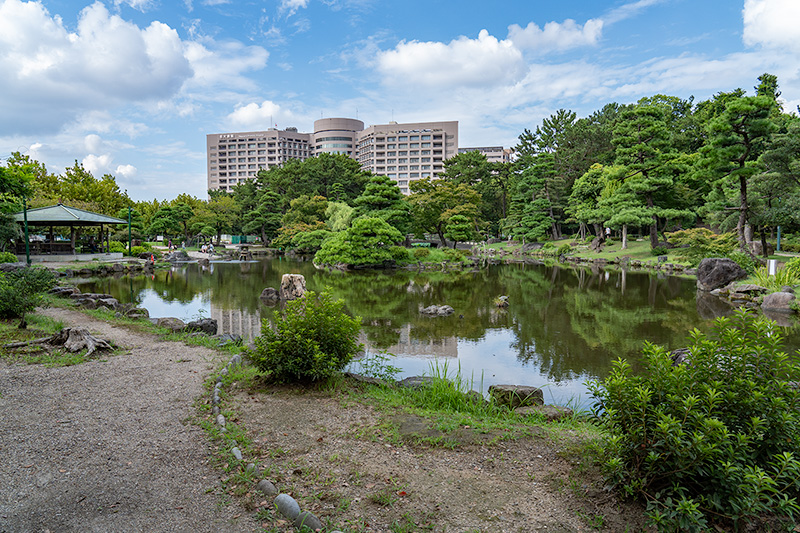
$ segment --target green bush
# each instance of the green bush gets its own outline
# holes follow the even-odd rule
[[[414,248],[411,252],[411,254],[415,259],[420,260],[425,258],[429,256],[430,254],[430,249],[428,248]]]
[[[266,319],[262,323],[261,335],[255,339],[256,350],[252,357],[254,363],[261,371],[269,373],[274,380],[282,382],[298,382],[322,380],[342,370],[361,347],[357,341],[361,321],[359,317],[350,317],[343,310],[343,301],[333,299],[329,292],[324,292],[318,295],[310,291],[304,297],[287,303],[285,313],[274,318],[274,330]]]
[[[149,251],[143,246],[133,246],[131,249],[131,254],[133,257],[137,257],[141,254]]]
[[[707,228],[696,228],[667,233],[668,241],[677,246],[689,246],[678,251],[679,259],[689,262],[693,266],[697,266],[703,258],[712,257],[728,257],[738,246],[736,234],[732,233],[716,234]]]
[[[127,245],[119,241],[111,241],[109,244],[109,251],[112,253],[127,253]]]
[[[793,258],[786,263],[783,269],[787,274],[787,275],[800,280],[800,257],[795,257],[797,258]]]
[[[346,230],[336,233],[325,241],[315,256],[314,263],[318,264],[375,265],[380,265],[394,260],[390,249],[403,241],[403,236],[399,231],[380,218],[369,218],[365,217],[354,220],[351,227]]]
[[[0,273],[0,318],[21,318],[24,326],[24,315],[33,310],[42,302],[43,293],[55,286],[55,278],[52,272],[45,268],[37,267],[21,268],[11,273]]]
[[[407,262],[410,258],[410,254],[409,250],[402,246],[393,246],[389,248],[389,252],[393,260],[398,263]]]
[[[675,366],[665,349],[648,344],[644,351],[644,372],[634,374],[629,363],[619,359],[607,379],[590,383],[600,421],[609,434],[604,463],[610,482],[625,493],[648,501],[648,515],[659,530],[680,531],[714,530],[715,526],[738,528],[763,515],[792,524],[800,512],[800,393],[790,382],[800,379],[800,368],[782,351],[780,330],[774,323],[740,310],[734,317],[716,319],[711,336],[693,331],[688,362]]]
[[[773,275],[769,275],[767,267],[758,267],[753,274],[754,280],[756,284],[766,288],[770,292],[775,292],[779,290],[784,286],[793,286],[800,283],[800,277],[795,269],[784,268],[780,269]]]
[[[754,274],[758,266],[755,260],[749,255],[738,250],[734,250],[729,252],[724,256],[733,260],[744,270],[750,275]]]
[[[571,252],[572,248],[569,243],[564,243],[557,248],[557,252],[556,252],[559,256],[568,254]]]
[[[664,247],[659,246],[659,247],[652,248],[650,251],[651,255],[656,256],[663,256],[668,254],[668,248]]]
[[[10,252],[8,252],[2,251],[4,252],[0,252],[0,263],[13,263],[18,262],[16,255]]]

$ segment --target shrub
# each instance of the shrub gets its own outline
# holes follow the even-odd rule
[[[119,241],[111,241],[109,244],[109,251],[112,253],[127,253],[127,245]]]
[[[788,275],[796,279],[800,279],[800,257],[796,257],[788,261],[785,265],[783,269]]]
[[[556,252],[559,256],[568,254],[570,253],[572,249],[570,245],[571,244],[565,243],[558,247],[557,252]]]
[[[291,238],[290,247],[294,249],[299,253],[314,253],[320,249],[323,243],[328,238],[335,234],[327,229],[318,229],[320,230],[306,231],[297,233]]]
[[[749,255],[738,250],[734,250],[728,253],[724,256],[733,260],[744,270],[750,275],[754,274],[754,273],[758,267],[758,265],[754,259]]]
[[[398,263],[405,262],[409,260],[410,256],[409,250],[402,246],[393,246],[389,248],[389,253],[394,261]]]
[[[287,303],[285,313],[274,318],[274,330],[267,321],[263,320],[261,336],[255,339],[256,350],[252,357],[255,365],[263,372],[268,372],[275,381],[288,382],[318,381],[331,376],[344,368],[361,347],[357,342],[360,326],[360,317],[349,317],[343,310],[343,301],[333,299],[329,292],[324,292],[318,295],[309,290],[304,297]]]
[[[18,260],[16,255],[10,252],[2,251],[4,252],[0,252],[0,263],[14,263],[18,262]]]
[[[667,233],[669,241],[676,246],[687,246],[680,251],[680,259],[688,262],[693,266],[697,266],[703,258],[712,257],[728,257],[738,246],[735,233],[716,234],[707,228],[696,228]]]
[[[734,317],[716,319],[712,336],[693,331],[688,363],[675,366],[665,349],[648,344],[644,351],[644,373],[634,375],[628,362],[618,360],[606,380],[590,383],[600,421],[609,434],[604,465],[610,481],[626,494],[644,498],[648,503],[648,516],[662,530],[694,531],[732,526],[736,529],[763,513],[792,522],[800,512],[800,411],[800,392],[789,383],[800,378],[800,371],[781,348],[780,330],[774,323],[740,310]]]
[[[404,240],[402,234],[396,229],[380,218],[365,218],[357,218],[349,229],[335,234],[324,242],[321,248],[316,254],[314,260],[315,264],[379,265],[394,260],[391,252],[391,248]]]
[[[33,310],[42,302],[43,293],[55,286],[55,277],[48,269],[37,267],[30,267],[21,269],[6,274],[0,273],[0,318],[14,318],[18,317],[22,319],[21,326],[25,327],[25,314]]]
[[[148,250],[143,246],[132,246],[131,250],[131,254],[134,258],[135,257],[139,256],[140,254],[148,252]]]
[[[668,254],[668,249],[665,247],[659,247],[661,246],[653,248],[650,250],[651,255],[656,256],[663,256]]]
[[[416,259],[420,260],[426,258],[429,254],[430,256],[430,249],[428,248],[415,248],[411,251],[411,255]]]

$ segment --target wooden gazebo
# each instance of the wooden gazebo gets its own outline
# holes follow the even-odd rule
[[[53,206],[30,209],[25,212],[19,212],[14,215],[14,220],[24,225],[26,215],[28,227],[44,227],[48,229],[45,241],[29,241],[30,253],[35,256],[48,256],[55,255],[76,257],[81,251],[80,255],[102,253],[108,255],[109,235],[106,226],[124,224],[129,223],[124,220],[64,205],[60,203]],[[75,228],[94,227],[99,228],[98,239],[94,249],[76,250],[76,242],[79,231]],[[54,227],[70,227],[70,241],[56,241]],[[25,255],[25,241],[17,244],[16,249],[17,255]],[[70,260],[61,257],[58,260]]]

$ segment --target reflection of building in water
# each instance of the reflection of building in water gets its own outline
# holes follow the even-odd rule
[[[261,327],[261,320],[258,312],[253,313],[240,309],[225,309],[216,307],[210,303],[210,318],[217,320],[218,326],[218,333],[223,334],[240,335],[244,341],[250,341],[260,335]]]
[[[458,339],[454,336],[430,339],[419,339],[411,337],[411,324],[405,324],[399,331],[399,339],[397,344],[387,347],[385,351],[398,356],[405,356],[427,358],[458,358]],[[362,333],[359,340],[364,344],[366,349],[373,352],[380,350],[371,345],[368,338]]]

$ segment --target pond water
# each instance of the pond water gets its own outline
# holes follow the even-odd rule
[[[362,340],[368,351],[393,353],[390,364],[402,369],[400,377],[430,373],[433,363],[451,372],[460,371],[463,379],[473,382],[473,388],[485,392],[489,385],[503,383],[531,385],[544,388],[546,403],[587,407],[592,404],[585,381],[605,377],[618,356],[636,360],[645,340],[673,349],[685,346],[691,329],[708,330],[714,317],[729,311],[714,299],[697,300],[694,280],[646,272],[522,264],[493,265],[478,271],[453,273],[396,271],[329,272],[317,270],[311,263],[278,258],[253,262],[213,262],[205,268],[195,263],[180,264],[151,276],[107,278],[84,281],[83,291],[110,293],[122,303],[132,302],[149,310],[151,317],[173,316],[187,320],[208,316],[217,320],[221,333],[237,334],[248,340],[260,334],[261,318],[269,318],[277,309],[263,304],[258,297],[266,286],[278,287],[283,273],[304,274],[308,290],[319,292],[329,287],[335,297],[345,300],[347,311],[362,318]],[[429,318],[418,311],[432,304],[453,306],[455,313],[448,317]],[[493,301],[501,295],[509,296],[510,307],[499,310]],[[788,330],[790,344],[794,344],[792,330]]]

